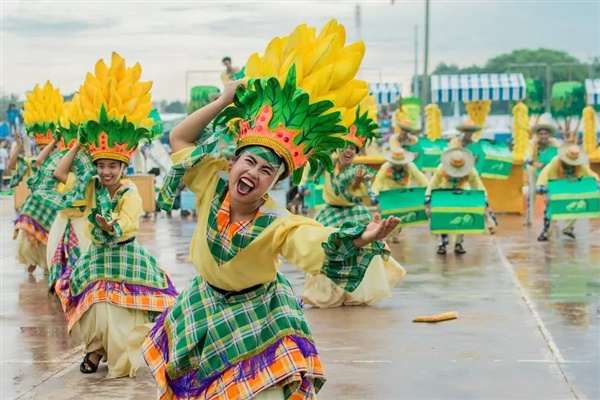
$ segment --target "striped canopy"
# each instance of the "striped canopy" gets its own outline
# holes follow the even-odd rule
[[[457,101],[496,100],[520,100],[525,98],[526,94],[526,84],[523,74],[464,74],[460,75],[435,75],[431,76],[432,103],[441,103]]]
[[[399,83],[370,83],[369,86],[369,94],[375,96],[377,104],[392,104],[396,103],[401,95],[401,87]]]
[[[587,96],[587,104],[592,105],[600,105],[600,79],[586,79],[585,83],[585,87]]]

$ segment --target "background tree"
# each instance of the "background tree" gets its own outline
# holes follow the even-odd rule
[[[528,81],[528,87],[536,90],[534,94],[525,101],[529,108],[539,111],[540,94],[542,95],[541,102],[544,103],[548,87],[546,83],[547,75],[546,66],[514,66],[514,64],[545,64],[568,63],[574,64],[567,66],[553,66],[550,75],[550,87],[558,82],[571,81],[583,82],[587,78],[600,78],[600,56],[591,59],[589,64],[585,64],[575,57],[564,51],[544,48],[537,49],[519,49],[490,58],[483,66],[474,65],[463,67],[453,64],[439,63],[430,75],[457,74],[504,73],[522,73]],[[512,102],[499,102],[494,103],[490,114],[506,114],[510,112]],[[454,111],[454,105],[449,103],[439,105],[443,115],[452,115]],[[465,114],[465,105],[461,102],[460,107],[461,114]],[[426,102],[431,103],[431,93],[428,92]],[[417,79],[422,80],[421,75],[412,79]]]

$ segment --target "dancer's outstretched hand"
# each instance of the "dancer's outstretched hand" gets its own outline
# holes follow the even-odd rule
[[[105,217],[99,214],[96,214],[95,219],[101,229],[107,232],[112,232],[114,224],[117,222],[117,218],[110,221],[107,221]]]
[[[400,222],[399,218],[392,216],[382,220],[380,215],[376,214],[373,222],[369,223],[360,237],[354,240],[354,245],[357,247],[362,247],[372,242],[382,240],[394,230]]]

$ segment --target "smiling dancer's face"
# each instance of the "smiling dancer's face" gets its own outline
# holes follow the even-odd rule
[[[246,152],[241,154],[232,166],[229,175],[229,189],[231,198],[243,202],[257,202],[269,190],[277,176],[278,169],[270,163],[261,157],[250,152]]]

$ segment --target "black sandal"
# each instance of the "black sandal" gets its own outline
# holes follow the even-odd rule
[[[562,233],[567,236],[573,239],[577,239],[576,238],[574,234],[574,230],[572,229],[566,229],[568,230],[563,230]]]
[[[80,372],[84,374],[91,374],[96,372],[100,363],[101,360],[98,361],[98,364],[94,364],[91,360],[90,355],[94,353],[90,353],[86,354],[83,361],[80,365]]]
[[[437,254],[440,255],[445,255],[447,251],[446,250],[446,245],[439,245],[437,249]]]
[[[543,233],[538,236],[537,241],[542,242],[548,241],[548,237],[547,237],[546,233]]]

